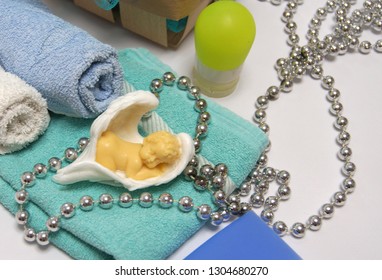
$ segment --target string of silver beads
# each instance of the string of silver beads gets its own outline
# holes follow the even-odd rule
[[[280,236],[290,234],[298,238],[304,237],[307,229],[314,231],[320,230],[323,219],[329,219],[333,216],[335,208],[344,206],[348,195],[354,191],[356,184],[353,178],[357,167],[351,160],[352,151],[349,145],[351,136],[347,130],[348,124],[348,119],[342,115],[343,106],[340,100],[340,91],[334,87],[335,81],[331,75],[324,75],[324,71],[321,65],[325,57],[331,57],[344,54],[356,49],[363,54],[368,54],[373,49],[378,53],[382,52],[382,40],[377,40],[373,45],[368,41],[358,41],[363,30],[369,28],[376,32],[382,32],[382,0],[364,1],[362,9],[355,9],[349,16],[350,8],[356,1],[339,0],[335,1],[328,0],[324,8],[319,8],[310,22],[307,37],[309,44],[299,47],[299,37],[296,33],[297,25],[293,21],[293,17],[297,10],[297,5],[304,1],[289,1],[281,19],[286,23],[285,30],[288,35],[287,43],[292,47],[289,57],[276,60],[276,68],[280,80],[280,86],[272,86],[267,89],[266,93],[258,98],[256,102],[257,109],[252,118],[265,133],[269,135],[269,126],[266,122],[266,110],[270,102],[278,99],[281,92],[288,92],[292,91],[294,81],[300,79],[302,75],[309,74],[314,79],[321,80],[321,86],[328,91],[327,99],[330,103],[330,112],[335,118],[334,127],[339,132],[337,140],[340,147],[337,156],[339,160],[343,161],[342,173],[344,177],[339,191],[335,192],[328,203],[323,204],[320,208],[318,214],[310,216],[306,223],[297,222],[289,228],[283,221],[273,222],[278,203],[281,199],[280,188],[290,195],[290,187],[283,189],[283,183],[279,181],[279,189],[275,196],[264,199],[264,190],[268,190],[268,181],[264,179],[264,172],[268,173],[270,167],[267,166],[267,150],[258,161],[257,166],[250,174],[247,184],[253,185],[255,192],[251,197],[252,207],[264,207],[260,217],[270,225]],[[321,41],[318,36],[322,21],[326,19],[327,13],[335,13],[336,23],[333,34],[327,34]],[[282,1],[270,1],[274,4],[280,4]],[[285,171],[274,171],[278,174]]]

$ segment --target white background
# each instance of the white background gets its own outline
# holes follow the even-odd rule
[[[382,55],[373,51],[368,56],[354,52],[324,62],[325,73],[335,77],[337,87],[342,93],[341,101],[344,106],[344,115],[350,120],[349,131],[352,137],[351,146],[353,153],[353,161],[357,166],[356,182],[357,190],[349,196],[346,205],[342,208],[337,208],[334,217],[330,220],[325,221],[320,231],[316,232],[308,231],[306,237],[300,240],[288,236],[283,239],[304,259],[382,259],[382,243],[380,239],[382,228],[382,222],[380,218],[382,189],[381,182],[381,147],[382,133],[381,129],[382,81]],[[329,200],[333,193],[338,190],[343,177],[340,173],[341,163],[336,157],[338,146],[335,141],[337,134],[332,125],[334,119],[328,112],[329,104],[325,98],[326,93],[317,82],[306,75],[294,88],[290,94],[282,94],[279,100],[273,103],[267,111],[271,134],[272,150],[269,155],[271,166],[290,171],[292,175],[291,187],[293,192],[290,200],[281,204],[276,214],[276,219],[281,219],[289,225],[298,221],[305,222],[310,215],[316,214],[320,206]],[[240,2],[249,9],[255,18],[257,26],[256,40],[245,63],[239,84],[235,92],[228,97],[215,100],[246,119],[251,120],[256,98],[265,92],[268,87],[279,83],[274,67],[275,59],[287,56],[289,49],[285,43],[287,36],[283,31],[284,25],[280,18],[286,3],[279,6],[272,5],[267,1],[244,0]],[[163,48],[120,27],[114,25],[74,6],[72,1],[44,0],[56,15],[86,30],[98,39],[119,49],[142,47],[149,49],[165,63],[169,65],[179,74],[190,75],[195,55],[192,32],[177,50]],[[68,255],[52,246],[45,248],[23,242],[22,232],[12,217],[4,208],[0,207],[1,228],[0,233],[0,259],[69,259]],[[295,19],[303,45],[306,41],[305,36],[308,24],[316,9],[326,4],[325,0],[308,1],[299,7]],[[182,259],[210,237],[214,233],[208,228],[204,228],[172,255],[169,259]],[[362,37],[373,42],[382,38],[381,34],[374,34],[368,30]],[[330,15],[322,29],[321,34],[327,34],[333,23]]]

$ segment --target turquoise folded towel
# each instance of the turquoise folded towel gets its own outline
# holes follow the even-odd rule
[[[61,220],[61,230],[51,234],[51,242],[76,259],[164,259],[170,255],[205,224],[197,218],[194,212],[182,213],[175,205],[169,209],[162,209],[156,204],[149,208],[143,208],[135,203],[131,208],[124,209],[116,205],[107,210],[96,207],[91,212],[84,212],[77,208],[75,217]],[[209,100],[209,111],[212,116],[209,135],[205,138],[201,154],[214,164],[224,162],[229,166],[231,178],[239,184],[247,175],[268,142],[266,136],[255,126]],[[52,114],[50,126],[42,137],[26,149],[13,154],[0,157],[0,202],[14,214],[18,207],[14,201],[15,190],[20,187],[19,179],[22,172],[32,170],[34,163],[46,163],[51,156],[61,156],[66,147],[73,146],[80,137],[89,135],[90,120],[78,119]],[[45,221],[52,215],[57,215],[61,204],[68,202],[77,203],[82,195],[89,195],[96,199],[103,193],[109,193],[115,198],[126,189],[96,183],[82,182],[67,186],[61,186],[52,182],[52,173],[45,178],[38,180],[35,186],[27,189],[31,201],[25,206],[31,217],[29,224],[37,230],[43,230]],[[119,52],[120,62],[124,70],[126,79],[137,89],[147,89],[152,78],[161,77],[163,72],[172,70],[145,49],[130,49]],[[157,112],[176,133],[187,132],[193,136],[197,115],[193,108],[193,101],[187,98],[185,93],[173,87],[164,89]],[[142,191],[150,191],[156,199],[162,192],[170,192],[176,200],[185,195],[192,197],[196,206],[205,203],[212,204],[209,193],[196,191],[190,183],[180,176],[171,182],[165,185],[132,192],[133,197],[137,198]],[[20,225],[20,238],[24,235]]]
[[[46,6],[42,4],[40,0],[0,0],[0,64],[6,71],[16,75],[38,90],[47,101],[48,109],[56,113],[77,117],[91,118],[95,117],[105,110],[111,101],[120,96],[123,82],[121,69],[116,56],[116,51],[110,46],[103,44],[87,33],[50,13]]]

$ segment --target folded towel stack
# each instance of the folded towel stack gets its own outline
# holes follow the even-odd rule
[[[105,110],[110,102],[121,94],[123,81],[120,66],[117,59],[116,52],[113,48],[100,42],[81,29],[75,27],[52,14],[40,0],[22,0],[16,1],[0,0],[0,12],[1,16],[0,25],[0,63],[6,71],[16,75],[38,90],[47,101],[49,110],[61,114],[77,117],[91,118],[95,117]]]
[[[205,224],[192,213],[183,213],[175,205],[169,209],[161,209],[157,204],[149,208],[144,208],[135,203],[131,208],[122,208],[116,205],[107,210],[96,207],[90,212],[85,212],[78,209],[74,217],[70,219],[61,218],[61,228],[58,232],[50,234],[50,241],[76,259],[103,259],[107,258],[124,259],[164,259],[185,242]],[[245,178],[268,143],[267,137],[257,127],[209,100],[208,109],[212,116],[209,134],[204,141],[201,154],[214,164],[222,162],[228,164],[230,177],[238,184]],[[78,138],[89,135],[90,120],[78,119],[52,114],[51,124],[45,134],[28,148],[16,153],[0,157],[0,202],[12,212],[16,212],[18,208],[14,198],[15,190],[19,189],[19,178],[21,173],[32,169],[34,164],[40,162],[46,163],[51,156],[61,157],[66,147],[74,146]],[[57,215],[62,204],[68,202],[77,204],[82,195],[89,195],[96,199],[103,193],[110,193],[115,199],[126,189],[88,182],[81,182],[68,186],[61,186],[52,182],[52,173],[40,180],[33,187],[28,188],[29,200],[26,208],[31,218],[28,224],[37,230],[42,230],[47,219],[52,215]],[[194,102],[188,98],[186,93],[180,91],[175,87],[166,87],[162,94],[157,112],[175,133],[184,132],[194,135],[194,131],[197,117],[193,108]],[[129,49],[119,53],[126,79],[138,90],[147,90],[151,80],[162,76],[164,72],[172,70],[145,49]],[[151,192],[156,200],[164,191],[172,194],[175,200],[185,195],[192,197],[196,207],[203,203],[212,204],[210,194],[196,190],[183,176],[179,176],[171,182],[160,186],[132,192],[132,197],[137,198],[144,191]]]
[[[30,86],[18,77],[10,73],[5,72],[0,66],[0,154],[10,153],[21,149],[38,138],[46,129],[50,120],[46,101],[42,98],[40,93],[34,88]]]

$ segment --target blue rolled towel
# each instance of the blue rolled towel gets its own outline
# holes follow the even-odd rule
[[[61,230],[50,234],[50,241],[75,259],[164,259],[176,250],[204,225],[193,212],[189,213],[181,212],[175,205],[169,209],[163,209],[156,205],[145,209],[135,203],[131,208],[122,208],[116,205],[107,210],[96,207],[91,212],[85,212],[78,209],[74,217],[70,219],[61,219]],[[222,162],[228,164],[230,177],[238,184],[245,178],[268,143],[267,137],[254,125],[209,100],[209,111],[212,116],[209,134],[203,143],[201,154],[214,164]],[[81,136],[89,136],[90,120],[78,119],[52,114],[50,126],[41,138],[22,151],[0,157],[0,202],[14,214],[18,208],[14,198],[15,192],[20,186],[20,174],[33,168],[34,163],[42,162],[46,163],[51,156],[61,157],[66,147],[73,146]],[[27,189],[29,196],[29,201],[25,208],[30,214],[29,226],[43,231],[45,222],[51,215],[57,215],[62,204],[68,202],[77,203],[83,195],[89,195],[96,199],[103,193],[110,193],[115,199],[126,189],[87,182],[81,182],[68,186],[61,186],[52,182],[52,172],[46,178],[38,180],[34,186]],[[197,115],[193,107],[193,101],[187,98],[186,94],[175,87],[168,87],[162,93],[159,106],[156,111],[175,133],[184,132],[194,135]],[[145,49],[128,49],[119,53],[121,63],[127,80],[137,89],[147,90],[152,79],[161,77],[164,72],[172,70]],[[206,192],[201,192],[194,189],[191,182],[186,181],[183,176],[179,176],[168,184],[132,192],[132,196],[136,198],[144,191],[148,191],[157,199],[161,193],[167,192],[172,194],[175,200],[185,195],[193,198],[196,207],[203,203],[212,204],[210,194]],[[20,239],[24,233],[20,226]]]
[[[97,116],[106,109],[109,103],[121,94],[123,81],[121,69],[117,59],[116,51],[111,47],[100,42],[84,31],[53,15],[40,0],[0,0],[0,64],[6,71],[16,75],[38,90],[47,101],[48,109],[56,113],[77,117],[92,118]]]

